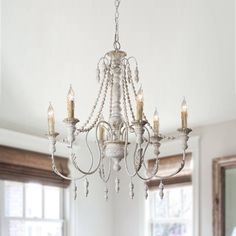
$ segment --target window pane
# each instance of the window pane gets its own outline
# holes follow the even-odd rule
[[[151,236],[191,236],[193,232],[192,231],[192,186],[180,186],[176,187],[170,187],[165,189],[164,197],[162,201],[159,196],[159,191],[151,192],[150,197],[150,203],[149,207],[150,217],[152,223],[151,226]]]
[[[60,222],[52,222],[32,221],[26,221],[10,220],[9,223],[8,232],[7,236],[62,236],[62,223]]]
[[[56,187],[50,187],[46,186],[45,188],[44,186],[44,206],[45,218],[48,219],[60,219],[60,189]]]
[[[26,184],[25,187],[26,210],[26,217],[31,218],[41,218],[42,216],[42,186],[38,184]]]
[[[4,182],[5,190],[5,216],[10,217],[22,217],[23,215],[23,185],[22,183],[7,181]]]
[[[174,217],[181,217],[182,215],[182,201],[181,194],[182,192],[180,188],[174,188],[168,191],[169,199],[168,198],[169,202],[167,203],[169,203],[168,207],[169,213],[169,217],[173,218]]]
[[[188,228],[187,224],[181,223],[165,223],[163,224],[156,224],[154,228],[154,232],[153,236],[190,236],[191,234],[188,229]]]
[[[159,192],[156,192],[155,195],[154,202],[155,204],[153,210],[154,208],[154,217],[157,218],[164,218],[168,217],[168,194],[165,194],[165,197],[162,199],[160,199]]]
[[[7,232],[7,236],[25,236],[24,221],[16,220],[10,220],[7,228],[8,229]]]

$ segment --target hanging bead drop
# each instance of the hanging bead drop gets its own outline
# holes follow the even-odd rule
[[[104,191],[105,195],[104,196],[106,201],[108,201],[108,194],[109,192],[107,186],[106,186]]]
[[[159,195],[162,200],[164,196],[164,184],[162,183],[162,179],[159,185]]]
[[[147,184],[145,184],[145,199],[147,199],[149,195],[148,192],[149,190]]]
[[[135,198],[134,197],[134,185],[132,181],[131,181],[129,185],[129,194],[131,199]]]
[[[120,189],[120,182],[119,178],[116,177],[115,182],[115,189],[116,193],[119,193]]]
[[[85,190],[85,196],[88,197],[89,191],[89,182],[86,177],[84,184]]]

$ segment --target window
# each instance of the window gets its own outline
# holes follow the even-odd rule
[[[192,228],[192,185],[184,185],[180,186],[168,186],[165,190],[165,197],[161,200],[159,196],[159,191],[151,191],[149,201],[150,231],[150,236],[189,236],[193,235]]]
[[[1,225],[0,229],[2,230],[0,233],[1,236],[63,236],[63,228],[64,224],[62,203],[63,199],[63,190],[62,188],[30,183],[26,183],[7,181],[0,181],[0,190],[1,208],[0,213]]]

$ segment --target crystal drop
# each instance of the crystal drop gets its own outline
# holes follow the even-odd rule
[[[120,190],[120,181],[117,177],[115,180],[115,190],[117,194]]]

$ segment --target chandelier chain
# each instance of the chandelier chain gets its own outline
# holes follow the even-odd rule
[[[79,132],[87,132],[94,128],[98,121],[101,116],[103,108],[104,108],[104,106],[106,99],[107,96],[106,96],[108,88],[109,82],[108,78],[107,77],[105,86],[104,90],[104,94],[101,102],[100,109],[99,108],[97,116],[94,120],[92,124],[88,127],[83,129],[79,129]]]
[[[113,116],[112,115],[112,109],[113,95],[113,77],[114,76],[110,75],[110,89],[111,87],[110,92],[110,102],[109,113],[109,117]]]
[[[125,79],[126,94],[129,106],[130,111],[132,118],[133,121],[135,121],[135,117],[133,109],[131,100],[128,87],[127,79]]]
[[[119,12],[120,0],[115,0],[115,30],[114,45],[114,49],[116,50],[120,50],[121,46],[119,40]]]
[[[85,123],[81,126],[80,131],[81,132],[83,132],[85,128],[89,123],[91,121],[91,117],[92,118],[97,106],[101,96],[102,92],[102,90],[104,86],[105,79],[103,78],[102,82],[99,89],[98,96],[94,104],[91,112],[88,118]]]
[[[126,97],[125,82],[125,77],[123,74],[122,82],[123,96],[123,102],[124,112],[125,120],[128,125],[130,124],[128,116],[127,108],[127,104],[126,99],[127,99]]]

